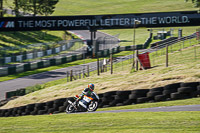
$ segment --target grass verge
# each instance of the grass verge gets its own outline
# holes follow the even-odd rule
[[[95,133],[119,133],[126,132],[141,133],[145,132],[152,133],[191,133],[195,133],[199,132],[200,128],[200,112],[128,112],[126,113],[108,113],[98,114],[100,113],[94,114],[64,114],[52,115],[32,116],[28,116],[13,118],[0,118],[1,124],[1,128],[0,126],[1,133],[19,133],[23,132],[36,133],[42,133],[46,132],[51,133],[59,133],[63,132],[74,133],[86,133],[90,132]]]

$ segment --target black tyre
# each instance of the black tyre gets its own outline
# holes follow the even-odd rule
[[[28,115],[30,115],[30,112],[23,112],[21,115],[23,116]]]
[[[200,85],[198,85],[197,88],[197,90],[200,90]]]
[[[124,104],[123,103],[120,103],[116,104],[116,106],[124,106]]]
[[[111,106],[110,105],[103,105],[102,108],[106,108]]]
[[[39,112],[35,110],[31,112],[30,115],[37,115],[38,113]]]
[[[60,98],[62,99],[58,99],[54,101],[54,106],[55,104],[59,106],[63,106],[63,104],[66,100],[66,98]]]
[[[123,101],[122,100],[115,100],[109,103],[110,106],[117,106],[115,105],[119,103],[123,103]]]
[[[56,111],[55,110],[54,114],[58,114],[62,112]]]
[[[132,89],[131,94],[138,94],[145,95],[151,90],[149,89],[135,89],[137,90],[133,90]]]
[[[75,109],[73,105],[69,104],[66,109],[66,113],[74,113],[75,111]]]
[[[108,101],[109,102],[114,100],[115,98],[112,96],[108,97],[104,97],[102,98],[102,102],[107,102]]]
[[[145,103],[149,101],[149,98],[147,97],[140,97],[142,98],[137,98],[137,103]]]
[[[59,112],[65,112],[66,106],[62,106],[60,107],[59,108]]]
[[[151,97],[149,98],[154,97],[157,95],[161,95],[163,93],[160,91],[151,91],[147,93],[147,97]]]
[[[87,110],[89,111],[87,112],[92,112],[97,110],[98,106],[98,102],[96,101],[92,101],[89,105]]]
[[[50,108],[51,107],[45,106],[44,105],[44,110],[47,110],[47,112]]]
[[[103,108],[104,104],[103,103],[99,103],[98,108]]]
[[[6,109],[2,109],[4,110],[1,110],[1,117],[5,117]]]
[[[137,103],[137,99],[127,99],[129,100],[125,100],[123,103],[124,105],[128,105],[135,104]]]
[[[116,95],[116,91],[109,91],[111,92],[107,92],[103,94],[103,97],[110,97],[114,95]]]
[[[16,112],[20,115],[22,115],[23,112],[25,112],[26,106],[22,106],[18,108],[20,109]]]
[[[55,110],[54,108],[50,108],[47,112],[49,115],[50,113],[53,114]]]
[[[172,90],[176,89],[180,87],[181,83],[172,83],[174,84],[169,84],[165,86],[164,85],[164,90]]]
[[[39,110],[43,110],[46,105],[46,103],[36,103],[35,106],[35,108]]]
[[[169,97],[171,93],[173,93],[177,92],[177,89],[172,89],[168,90],[164,90],[163,92],[163,95],[169,95]]]
[[[172,100],[185,99],[190,97],[190,96],[186,94],[175,92],[177,93],[173,93],[172,92],[171,97]]]
[[[116,95],[121,96],[127,96],[132,93],[130,92],[132,91],[118,91],[117,90]]]
[[[26,106],[26,111],[29,112],[33,111],[35,106],[35,104],[30,104]]]
[[[200,84],[199,82],[189,82],[187,83],[181,83],[181,87],[186,87],[197,88],[198,84],[199,86]]]
[[[190,95],[192,97],[199,97],[200,95],[200,90],[196,90],[198,91],[191,92]]]
[[[48,101],[50,102],[46,102],[46,106],[51,107],[53,107],[54,101]]]
[[[47,113],[47,111],[45,110],[39,110],[38,113],[38,115],[42,115]]]
[[[164,89],[164,87],[158,87],[150,89],[150,91],[163,91]]]
[[[129,97],[129,99],[136,99],[141,97],[145,97],[147,95],[145,94],[130,94]]]
[[[106,105],[107,105],[112,101],[101,101],[103,102],[99,102],[99,103],[101,106]]]
[[[182,88],[178,88],[178,92],[181,93],[190,93],[196,91],[196,89],[191,87],[180,87]]]
[[[6,112],[4,116],[7,117],[11,116],[10,115],[10,112]]]
[[[15,108],[11,108],[10,110],[9,108],[10,116],[15,116],[16,112]]]
[[[103,96],[102,92],[101,94],[98,94],[99,98],[102,98]]]
[[[155,101],[159,102],[160,101],[166,101],[168,97],[169,96],[163,95],[157,95],[156,97],[155,95],[155,99],[154,97]]]
[[[129,99],[129,95],[115,95],[115,98],[113,99],[117,100],[121,100],[125,101],[125,100]]]

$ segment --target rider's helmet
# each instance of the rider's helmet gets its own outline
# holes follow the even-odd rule
[[[94,84],[90,83],[89,85],[88,83],[88,88],[92,90],[94,90]]]

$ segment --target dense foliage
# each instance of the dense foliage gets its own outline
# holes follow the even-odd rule
[[[200,7],[200,0],[191,0],[192,1],[192,4],[193,2],[195,7]],[[185,0],[186,2],[191,1],[189,0]]]
[[[33,16],[39,15],[43,15],[47,16],[51,14],[55,11],[55,6],[58,2],[60,0],[14,0],[12,6],[8,7],[10,8],[15,12],[16,16],[20,16],[19,11],[23,11],[25,13],[29,13],[35,15]],[[2,11],[3,7],[3,2],[7,2],[7,0],[0,0],[0,12]]]

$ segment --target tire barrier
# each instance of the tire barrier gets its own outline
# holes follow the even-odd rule
[[[165,101],[182,99],[191,98],[200,96],[200,82],[190,82],[186,83],[177,83],[169,84],[163,87],[158,87],[150,89],[140,89],[124,91],[112,91],[104,93],[98,94],[100,99],[99,102],[99,108],[103,108],[116,106],[120,106],[127,105],[144,103]],[[25,106],[17,107],[9,109],[4,109],[0,110],[0,117],[12,117],[28,115],[37,115],[50,114],[54,114],[58,113],[65,112],[65,110],[68,105],[68,100],[69,100],[73,101],[73,97],[68,97],[70,98],[63,98],[57,99],[53,101],[47,101],[49,102],[30,104]]]

